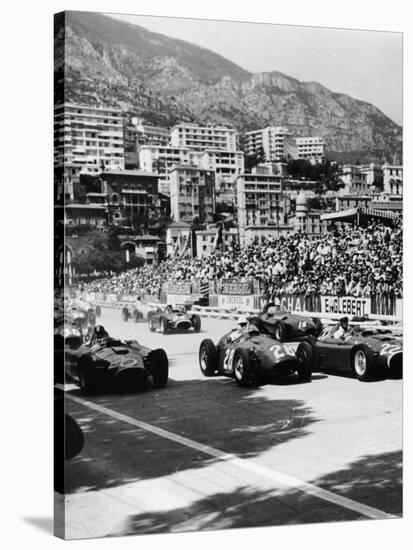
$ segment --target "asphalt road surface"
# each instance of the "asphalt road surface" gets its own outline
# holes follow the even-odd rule
[[[170,359],[170,379],[165,389],[155,390],[149,382],[145,390],[131,394],[84,397],[76,386],[66,384],[67,410],[78,422],[84,431],[86,445],[78,456],[66,462],[66,537],[73,539],[133,534],[163,533],[319,522],[392,518],[402,515],[402,380],[386,380],[364,383],[343,375],[315,373],[311,383],[300,384],[294,377],[251,389],[240,388],[233,380],[221,377],[204,378],[199,370],[198,351],[201,340],[207,336],[215,341],[233,327],[234,321],[203,319],[200,334],[163,334],[149,332],[146,323],[122,322],[120,312],[105,310],[100,321],[113,336],[136,339],[151,348],[164,347]]]

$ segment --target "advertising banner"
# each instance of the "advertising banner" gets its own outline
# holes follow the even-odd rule
[[[257,300],[255,295],[226,295],[222,294],[217,296],[217,307],[224,309],[235,309],[239,308],[244,309],[257,309]]]
[[[191,293],[191,283],[189,282],[168,282],[167,287],[167,293],[170,294],[175,294],[190,295]]]
[[[252,293],[252,282],[235,282],[223,281],[221,286],[219,290],[221,294],[226,295],[247,295]]]
[[[363,316],[371,313],[371,302],[370,298],[361,297],[343,296],[339,297],[337,296],[321,296],[321,312],[324,313],[341,315],[346,316]]]

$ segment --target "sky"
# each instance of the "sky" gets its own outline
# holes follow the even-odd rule
[[[187,41],[212,50],[251,72],[279,71],[302,81],[316,81],[335,92],[345,93],[353,97],[373,104],[398,124],[402,125],[402,33],[268,24],[260,23],[241,23],[224,21],[110,14],[111,17],[142,26],[151,31]]]

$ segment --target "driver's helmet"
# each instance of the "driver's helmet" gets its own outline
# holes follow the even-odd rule
[[[246,316],[240,316],[237,321],[237,326],[241,329],[246,328],[246,327],[248,324],[248,320]]]
[[[349,319],[348,317],[344,317],[339,320],[339,325],[345,329],[347,329],[349,324]]]
[[[95,327],[93,333],[95,337],[98,341],[109,336],[108,332],[105,329],[102,325],[98,325],[96,326]]]

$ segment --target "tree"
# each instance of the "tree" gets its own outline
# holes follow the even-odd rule
[[[263,147],[260,147],[258,151],[255,153],[250,154],[245,156],[245,171],[247,172],[251,172],[251,169],[257,165],[261,163],[265,162],[265,153]]]

